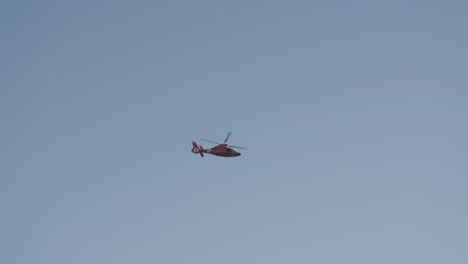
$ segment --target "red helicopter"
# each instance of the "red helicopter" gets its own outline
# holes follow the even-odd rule
[[[231,134],[231,132],[229,132],[223,144],[203,139],[200,139],[200,140],[216,144],[219,144],[215,147],[210,149],[205,149],[201,146],[198,146],[196,142],[192,141],[193,147],[191,151],[195,154],[200,154],[203,158],[204,156],[203,152],[204,153],[206,153],[218,156],[225,157],[236,157],[242,155],[231,148],[247,149],[243,147],[232,146],[227,144],[226,143],[229,138]]]

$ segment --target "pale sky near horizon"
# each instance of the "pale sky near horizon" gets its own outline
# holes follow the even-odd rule
[[[16,264],[149,263],[173,264],[296,263],[352,264],[439,263],[468,264],[468,48],[468,1],[99,1],[91,1],[5,1],[0,4],[1,56],[0,129],[0,263]],[[229,131],[233,132],[228,144],[247,147],[238,158],[225,158],[207,155],[203,158],[190,152],[192,140],[207,148],[214,145],[199,141],[200,137],[221,142]]]

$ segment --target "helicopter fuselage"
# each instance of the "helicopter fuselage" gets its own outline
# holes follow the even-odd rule
[[[228,147],[227,144],[221,144],[213,148],[206,150],[206,154],[207,153],[218,156],[227,157],[236,157],[242,155],[238,152],[237,152],[231,148]]]

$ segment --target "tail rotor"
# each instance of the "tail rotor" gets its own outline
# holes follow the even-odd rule
[[[195,154],[200,154],[202,158],[203,157],[205,156],[203,154],[204,150],[202,146],[198,146],[196,143],[196,142],[193,141],[193,143],[192,141],[193,147],[191,151]]]

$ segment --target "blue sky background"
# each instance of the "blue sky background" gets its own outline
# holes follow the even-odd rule
[[[1,58],[0,114],[1,118],[0,185],[0,263],[160,263],[169,264],[270,263],[353,263],[362,264],[427,263],[468,263],[468,141],[468,48],[468,1],[102,1],[5,1],[0,4]],[[228,143],[248,147],[239,158],[201,157],[191,154],[191,141],[205,138],[222,142],[229,131],[233,133]]]

